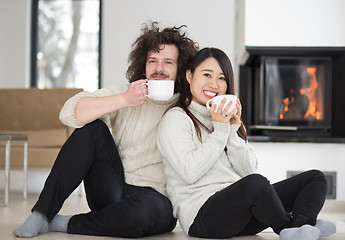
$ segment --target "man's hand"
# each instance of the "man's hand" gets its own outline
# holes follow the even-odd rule
[[[129,87],[125,93],[123,95],[125,99],[127,107],[137,107],[143,105],[145,101],[147,93],[148,93],[147,88],[147,87],[144,83],[148,82],[147,81],[147,79],[143,80],[139,80],[131,83]]]
[[[130,85],[126,92],[121,94],[109,96],[101,97],[86,97],[82,98],[77,102],[75,111],[75,115],[78,120],[86,124],[91,122],[100,117],[115,111],[117,111],[126,107],[137,107],[143,105],[145,101],[147,92],[147,87],[144,83],[148,80],[139,80],[130,84]]]

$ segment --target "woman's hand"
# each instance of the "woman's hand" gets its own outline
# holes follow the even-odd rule
[[[240,125],[241,123],[241,119],[242,107],[239,99],[237,99],[236,105],[237,111],[237,113],[233,115],[234,116],[230,119],[230,123],[232,124],[235,124]]]
[[[219,106],[217,111],[215,113],[216,105],[217,104],[213,104],[210,108],[210,112],[212,120],[216,122],[227,123],[229,123],[231,118],[233,117],[235,110],[236,109],[232,110],[227,116],[226,114],[232,104],[232,101],[231,101],[225,106],[224,110],[222,110],[226,101],[225,97],[221,102]]]
[[[132,107],[137,107],[143,105],[147,96],[144,96],[148,94],[147,87],[144,83],[148,82],[147,81],[147,79],[144,80],[138,80],[134,82],[132,82],[127,90],[123,95],[125,99],[126,103],[127,106]]]
[[[237,124],[241,124],[241,104],[238,98],[236,104],[236,108],[234,108],[227,116],[226,114],[231,106],[233,102],[231,101],[225,106],[224,110],[222,110],[226,101],[225,97],[221,102],[218,108],[217,112],[215,112],[216,105],[215,104],[210,107],[210,112],[212,120],[217,122],[226,123]],[[236,109],[237,109],[237,113],[235,114]]]

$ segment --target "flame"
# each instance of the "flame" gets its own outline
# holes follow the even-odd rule
[[[318,92],[319,84],[316,75],[316,68],[314,67],[308,67],[310,68],[306,68],[309,78],[309,84],[308,88],[303,88],[299,90],[299,93],[308,97],[309,103],[308,108],[304,116],[303,115],[304,119],[310,118],[314,118],[318,120],[322,118],[322,106],[320,102],[321,99],[318,98]],[[287,97],[283,99],[282,100],[282,105],[279,117],[280,119],[284,119],[284,115],[289,111],[289,105],[295,102],[295,100],[293,96],[289,97]],[[290,90],[290,94],[294,94],[294,90]]]
[[[307,96],[309,100],[309,105],[304,117],[306,119],[309,117],[313,117],[319,120],[320,119],[322,118],[322,114],[320,110],[319,109],[319,102],[317,96],[317,91],[319,86],[316,75],[316,68],[311,68],[311,67],[306,69],[307,72],[309,76],[309,88],[303,89],[300,90],[300,94]]]
[[[287,106],[289,105],[291,101],[290,101],[289,97],[287,97],[282,100],[284,105],[283,104],[283,108],[280,114],[280,119],[283,119],[284,118],[284,114],[288,111],[289,107]]]

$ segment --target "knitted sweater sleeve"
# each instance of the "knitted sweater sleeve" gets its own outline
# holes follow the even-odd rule
[[[81,98],[88,97],[101,97],[115,95],[125,92],[125,91],[128,87],[128,85],[117,85],[109,87],[100,89],[92,93],[87,91],[81,92],[70,98],[66,101],[60,112],[59,118],[62,123],[70,127],[76,128],[80,128],[84,126],[85,124],[80,121],[76,118],[75,113],[76,106],[78,102]],[[108,126],[109,127],[111,127],[111,123],[110,121],[111,117],[114,113],[103,115],[100,119],[104,121]]]
[[[258,162],[253,149],[248,143],[238,136],[237,131],[241,125],[230,125],[231,127],[229,138],[227,142],[227,156],[229,161],[232,166],[233,170],[239,174],[239,176],[243,177],[252,173],[256,171],[258,166]]]
[[[205,174],[214,164],[224,150],[229,135],[230,129],[229,124],[214,124],[214,131],[210,134],[204,134],[202,143],[198,138],[196,134],[195,128],[190,118],[181,110],[176,110],[179,108],[175,108],[168,111],[160,122],[157,138],[157,145],[163,156],[163,161],[167,161],[182,179],[189,184],[193,184]]]

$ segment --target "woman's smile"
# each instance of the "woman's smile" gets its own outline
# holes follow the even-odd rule
[[[211,98],[215,97],[218,93],[214,92],[215,91],[204,90],[203,92],[205,96]]]

